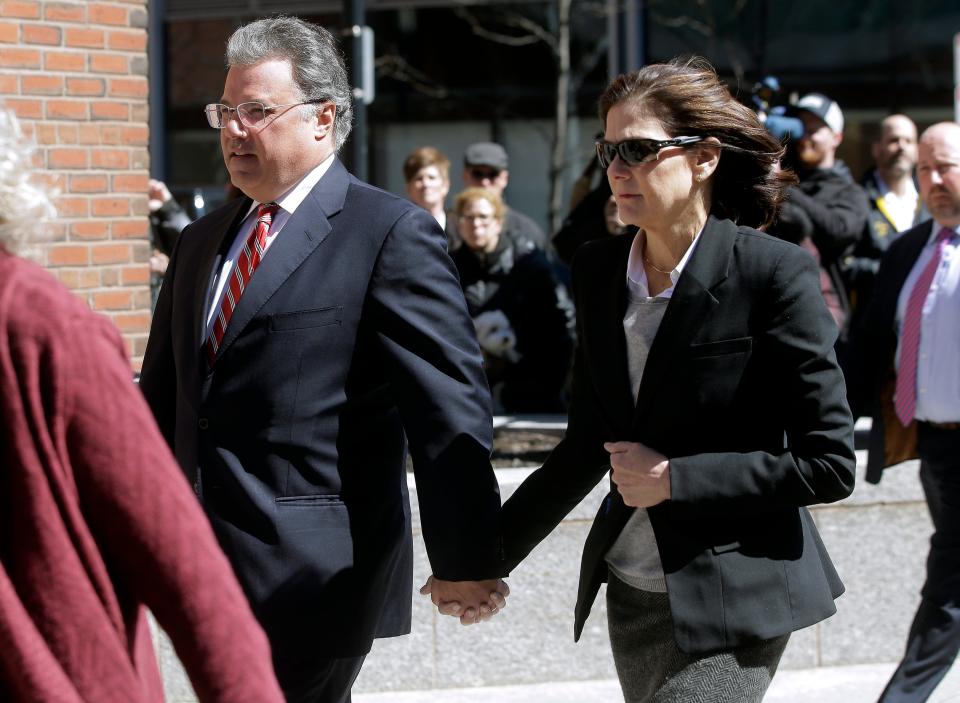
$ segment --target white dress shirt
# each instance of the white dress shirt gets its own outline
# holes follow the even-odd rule
[[[235,238],[218,270],[212,272],[210,290],[205,313],[206,321],[204,339],[210,336],[225,293],[226,283],[247,239],[255,226],[257,221],[256,213],[261,203],[253,201],[244,220],[239,227]],[[264,258],[267,251],[293,213],[334,162],[332,154],[308,173],[294,186],[275,201],[279,206],[278,211],[274,214],[264,248]]]
[[[957,228],[953,228],[954,234],[946,243],[922,310],[917,367],[917,400],[915,419],[933,422],[960,422],[960,236]],[[943,227],[934,220],[931,234],[900,291],[897,309],[897,327],[899,336],[909,297],[920,274],[934,255],[937,235]],[[899,366],[899,346],[896,359]]]

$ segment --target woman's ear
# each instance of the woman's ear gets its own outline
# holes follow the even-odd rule
[[[719,161],[722,148],[719,140],[714,137],[708,137],[695,146],[696,158],[694,165],[695,176],[697,181],[703,181],[709,178],[716,169]]]

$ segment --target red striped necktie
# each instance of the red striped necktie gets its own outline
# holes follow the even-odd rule
[[[908,426],[914,418],[916,410],[917,394],[916,382],[918,357],[923,308],[935,274],[940,262],[945,244],[953,234],[953,230],[944,227],[938,232],[933,255],[917,279],[909,295],[901,328],[899,365],[897,370],[894,405],[897,416],[903,426]]]
[[[256,224],[246,241],[231,272],[211,333],[205,345],[208,362],[212,367],[233,313],[254,272],[258,266],[265,252],[267,236],[274,216],[280,206],[274,203],[259,205]]]

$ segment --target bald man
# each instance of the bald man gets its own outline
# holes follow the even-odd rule
[[[862,323],[876,277],[882,255],[899,234],[928,219],[930,215],[923,206],[916,185],[914,171],[917,160],[917,127],[910,118],[901,114],[887,116],[880,124],[880,130],[872,145],[872,154],[875,166],[863,176],[861,183],[868,195],[871,207],[868,221],[861,237],[850,256],[844,260],[842,269],[852,311],[851,333],[856,334]]]
[[[884,467],[920,456],[920,477],[934,527],[921,603],[909,632],[904,657],[880,699],[881,703],[918,703],[926,701],[951,666],[960,648],[960,333],[960,124],[945,121],[928,128],[920,138],[917,173],[921,198],[933,219],[904,232],[892,243],[882,259],[862,338],[858,341],[849,389],[855,413],[863,407],[862,400],[869,397],[873,420],[869,444],[867,482],[879,482]]]

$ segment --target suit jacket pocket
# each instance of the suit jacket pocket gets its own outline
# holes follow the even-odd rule
[[[279,496],[274,499],[278,507],[319,507],[344,505],[343,501],[340,495],[334,494],[310,494],[306,495]]]
[[[278,313],[270,316],[269,328],[271,332],[277,332],[341,324],[342,305],[323,308],[293,312]]]
[[[697,358],[706,358],[748,352],[752,350],[752,337],[737,338],[690,344],[690,349],[692,357]]]

